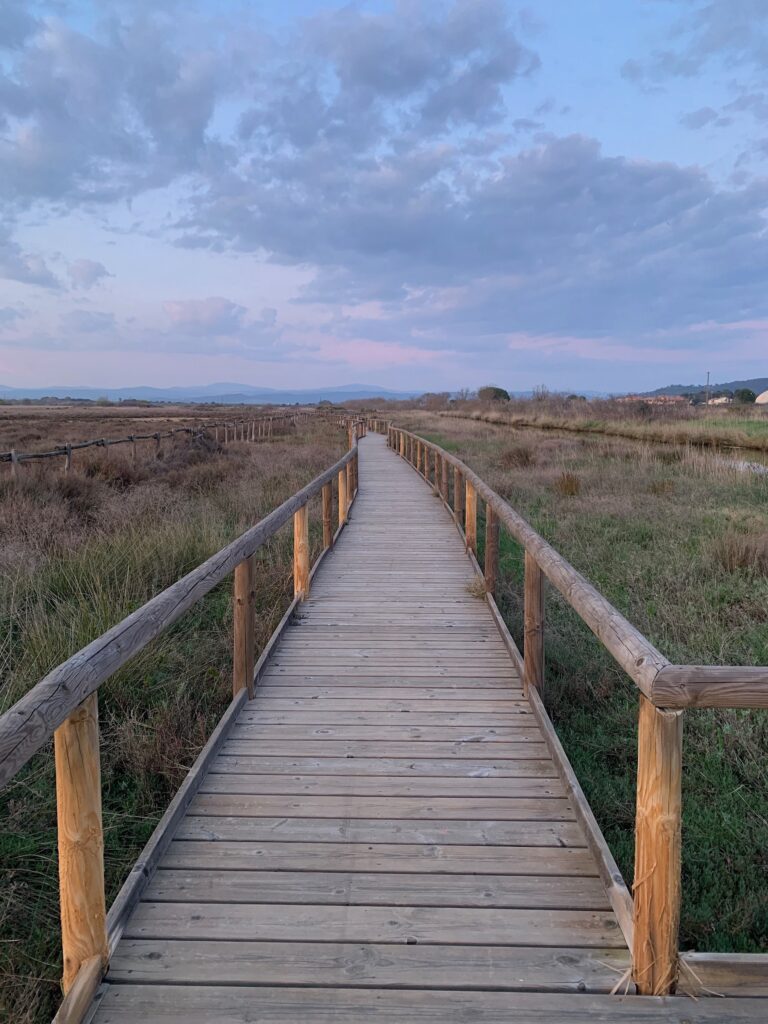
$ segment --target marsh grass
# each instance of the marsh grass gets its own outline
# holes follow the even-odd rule
[[[26,468],[17,486],[0,481],[0,711],[9,707],[49,670],[214,553],[336,460],[345,450],[341,431],[317,424],[294,436],[263,445],[233,444],[224,449],[209,440],[192,446],[185,438],[166,448],[163,459],[142,459],[136,467],[97,450],[68,479],[41,466]],[[107,897],[109,904],[169,800],[231,698],[231,583],[219,585],[99,690]],[[0,796],[0,1019],[29,1024],[49,1019],[59,996],[60,967],[54,777],[51,750],[39,752]],[[263,647],[286,608],[292,593],[290,529],[285,529],[257,554],[256,649]],[[310,507],[312,556],[322,546],[318,501]]]
[[[765,556],[768,533],[768,478],[740,471],[716,453],[580,436],[542,434],[532,443],[530,432],[444,416],[404,413],[398,422],[458,454],[520,513],[674,663],[768,665],[768,579]],[[714,710],[686,711],[684,733],[683,901],[681,947],[703,950],[768,951],[768,900],[765,883],[768,866],[768,715],[765,711]],[[561,739],[626,880],[633,880],[637,691],[557,591],[548,586],[546,602],[546,702]],[[523,551],[502,529],[497,603],[522,650]],[[501,453],[516,444],[534,444],[536,461],[530,466],[505,466]],[[565,496],[554,486],[564,472],[576,475],[583,483],[580,494]],[[482,513],[478,531],[482,556]]]

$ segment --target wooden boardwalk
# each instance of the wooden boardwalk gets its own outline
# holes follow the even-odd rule
[[[413,470],[386,447],[383,437],[371,434],[360,442],[360,491],[347,528],[316,574],[310,596],[283,635],[261,677],[254,700],[243,705],[112,955],[93,1018],[97,1024],[140,1022],[402,1022],[709,1021],[758,1019],[753,1000],[690,1000],[610,995],[630,967],[630,956],[584,836],[487,606],[472,590],[477,578],[448,511]]]

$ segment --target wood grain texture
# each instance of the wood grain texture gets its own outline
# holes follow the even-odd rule
[[[108,951],[104,879],[104,843],[102,823],[98,713],[97,694],[92,694],[54,733],[56,781],[60,909],[63,959],[62,987],[65,994],[69,991],[82,965],[96,957],[105,965]]]
[[[682,712],[658,710],[642,695],[639,708],[634,900],[633,978],[641,994],[661,995],[675,991],[678,975],[678,939],[681,899],[681,832]]]

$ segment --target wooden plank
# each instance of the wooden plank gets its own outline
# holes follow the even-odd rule
[[[110,965],[110,979],[113,983],[195,985],[293,985],[347,988],[361,987],[467,989],[510,991],[535,988],[540,991],[569,992],[610,992],[629,965],[628,952],[614,949],[581,949],[569,947],[438,946],[337,943],[203,942],[176,940],[173,944],[154,940],[124,940]],[[335,996],[328,992],[329,1004]]]
[[[541,733],[536,727],[521,723],[509,725],[501,724],[497,726],[419,725],[405,723],[398,725],[332,724],[294,723],[262,723],[250,721],[233,725],[230,735],[231,740],[257,742],[264,740],[352,740],[385,742],[396,741],[466,743],[520,743],[541,741]]]
[[[571,821],[575,819],[570,804],[563,798],[491,797],[418,797],[324,796],[316,794],[280,795],[262,795],[208,793],[197,795],[190,808],[189,814],[222,817],[269,818],[281,815],[303,818],[332,818],[398,820],[452,820],[475,821],[479,819],[493,819],[497,821]]]
[[[423,759],[447,759],[476,758],[479,747],[494,747],[491,755],[494,760],[534,758],[539,760],[547,755],[545,743],[530,741],[487,744],[468,742],[397,742],[389,740],[340,741],[332,740],[281,740],[262,739],[251,741],[235,739],[224,741],[223,753],[231,755],[271,756],[362,757],[383,757]]]
[[[403,843],[357,843],[351,840],[332,842],[287,842],[272,840],[264,842],[222,841],[196,841],[179,839],[171,843],[163,863],[166,869],[172,868],[197,870],[205,868],[255,870],[327,871],[416,872],[432,875],[471,873],[482,875],[493,874],[597,877],[597,870],[588,849],[575,847],[448,845],[433,842]]]
[[[531,711],[528,702],[512,700],[505,697],[495,700],[448,700],[441,704],[405,699],[388,699],[384,697],[314,697],[268,696],[260,692],[258,701],[244,710],[241,721],[258,720],[265,720],[293,712],[301,716],[333,717],[358,715],[362,718],[372,718],[380,715],[384,721],[401,715],[412,716],[408,720],[429,722],[439,717],[448,721],[465,720],[469,723],[481,720],[526,721],[531,719]]]
[[[706,953],[687,952],[680,955],[681,970],[677,991],[698,997],[716,994],[727,996],[754,997],[768,998],[768,954]]]
[[[328,776],[449,777],[482,778],[557,777],[557,770],[549,758],[517,760],[496,760],[492,757],[461,760],[420,758],[356,757],[305,757],[293,755],[267,756],[221,754],[211,771],[241,774],[275,774],[296,773]]]
[[[215,774],[215,766],[201,784],[199,793],[251,794],[284,794],[351,795],[373,797],[417,796],[422,797],[534,797],[541,798],[564,797],[565,789],[559,780],[535,777],[523,778],[449,778],[424,776],[419,778],[377,777],[350,775],[292,775],[280,774],[266,775],[225,773]]]
[[[478,843],[501,846],[566,846],[583,847],[585,843],[581,830],[572,822],[420,819],[416,820],[395,820],[331,818],[267,817],[258,818],[201,816],[188,814],[177,831],[177,838],[184,839],[256,842],[279,840],[298,842],[337,842],[343,839],[352,842],[411,843],[474,845]]]
[[[294,707],[283,710],[266,710],[263,701],[245,710],[238,719],[238,727],[245,728],[251,725],[281,725],[297,727],[303,725],[333,725],[337,727],[354,725],[377,726],[401,725],[405,727],[446,726],[463,727],[465,732],[475,727],[491,728],[496,725],[506,728],[513,726],[523,727],[535,721],[529,710],[525,711],[522,707],[510,714],[502,703],[501,709],[479,713],[468,711],[457,713],[446,710],[429,711],[421,704],[392,711],[342,710],[326,709],[326,702],[314,702],[314,708],[307,710]]]
[[[246,1024],[296,1024],[341,1024],[422,1022],[432,1024],[550,1024],[636,1024],[659,1022],[666,1024],[752,1024],[763,1019],[765,1004],[760,1000],[748,999],[716,1000],[664,999],[598,994],[474,991],[443,991],[431,989],[394,990],[385,988],[345,989],[294,987],[143,985],[112,985],[105,995],[93,1024],[136,1024],[137,1020],[158,1024]]]
[[[623,938],[612,915],[599,911],[581,910],[515,909],[400,906],[396,907],[271,904],[191,903],[155,903],[143,901],[137,908],[126,930],[129,938],[178,939],[221,939],[333,942],[342,941],[451,944],[460,936],[466,945],[518,945],[600,947],[623,948]]]
[[[282,871],[222,871],[217,868],[206,870],[163,870],[156,873],[144,898],[150,902],[261,904],[315,904],[369,906],[483,907],[529,909],[581,909],[606,911],[610,906],[600,879],[574,876],[498,875],[454,874],[449,876],[401,873]]]
[[[518,703],[522,701],[522,691],[518,683],[500,687],[477,686],[425,685],[399,686],[391,685],[384,695],[380,689],[372,685],[353,684],[349,686],[339,685],[339,680],[328,683],[289,685],[284,679],[271,682],[264,680],[258,690],[257,696],[286,699],[306,698],[311,699],[333,698],[356,699],[383,699],[418,701],[436,701],[446,707],[453,701],[496,701],[507,699]]]

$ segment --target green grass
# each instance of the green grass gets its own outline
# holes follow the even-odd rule
[[[764,561],[730,557],[730,549],[762,552],[768,533],[768,481],[763,477],[725,470],[714,458],[588,438],[546,437],[534,442],[534,465],[506,470],[504,454],[511,446],[530,442],[530,434],[443,418],[437,429],[434,417],[415,417],[402,423],[458,454],[517,510],[674,663],[768,664],[768,579]],[[768,951],[768,901],[764,882],[768,868],[768,713],[761,711],[701,710],[686,712],[684,728],[682,948],[719,951]],[[637,690],[559,594],[548,588],[546,619],[546,702],[559,734],[625,878],[631,882],[633,866]],[[523,550],[502,531],[500,554],[501,580],[497,601],[521,648]],[[563,471],[579,477],[579,495],[562,495],[555,484]]]

